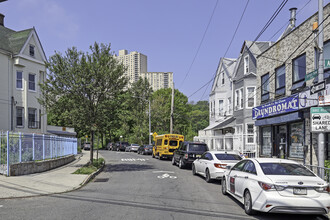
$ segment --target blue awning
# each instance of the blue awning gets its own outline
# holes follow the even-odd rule
[[[300,120],[303,119],[303,112],[295,112],[293,113],[287,114],[275,117],[270,118],[262,119],[255,121],[255,126],[261,126],[273,124],[277,124],[284,123],[292,121]]]

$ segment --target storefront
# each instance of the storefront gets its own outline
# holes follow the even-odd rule
[[[265,157],[290,158],[291,159],[304,160],[305,156],[304,151],[307,150],[303,147],[307,144],[304,138],[309,131],[306,125],[306,116],[310,117],[304,109],[299,109],[299,98],[298,94],[259,106],[253,109],[253,119],[256,119],[255,125],[259,127],[259,136],[260,156]]]

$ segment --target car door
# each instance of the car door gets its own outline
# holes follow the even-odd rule
[[[227,189],[232,193],[239,196],[239,194],[238,190],[240,189],[241,181],[242,181],[241,177],[243,176],[242,174],[243,170],[242,172],[244,166],[247,161],[248,160],[244,160],[239,162],[238,162],[230,171],[228,175],[227,184]]]
[[[207,167],[211,172],[213,170],[212,166],[214,166],[214,159],[211,153],[206,153],[207,160],[205,162],[205,166],[203,170],[204,170],[204,173]]]
[[[206,152],[201,156],[201,157],[199,161],[200,161],[200,165],[199,167],[200,171],[199,172],[205,176],[205,170],[210,157],[210,153]]]
[[[244,190],[250,185],[249,181],[254,181],[256,176],[256,169],[254,163],[251,161],[247,161],[244,165],[242,171],[237,174],[237,178],[238,180],[236,186],[236,194],[241,197],[244,196]]]
[[[196,172],[199,173],[201,172],[201,168],[203,161],[203,160],[205,157],[206,152],[202,154],[200,158],[199,158],[194,161]]]

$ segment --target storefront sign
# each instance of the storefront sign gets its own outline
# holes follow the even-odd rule
[[[328,68],[330,67],[330,60],[329,59],[325,59],[325,66],[323,67]]]
[[[324,92],[323,92],[325,96],[320,96],[316,93],[314,94],[310,94],[310,90],[307,90],[299,93],[299,109],[309,108],[310,107],[320,105],[326,105],[325,103],[323,104],[322,101],[328,100],[324,97],[327,95],[330,95],[330,84],[327,84]],[[330,100],[329,101],[330,103]]]
[[[322,106],[326,105],[330,105],[330,95],[325,95],[323,96],[319,96],[319,105],[323,105]]]
[[[311,115],[311,132],[329,132],[330,130],[330,107],[312,107],[310,111]]]
[[[288,97],[263,105],[253,108],[252,114],[252,118],[255,119],[259,119],[285,113],[299,110],[299,99],[298,95],[299,94]]]

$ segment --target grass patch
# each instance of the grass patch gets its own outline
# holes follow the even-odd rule
[[[77,170],[72,174],[87,174],[87,175],[91,174],[100,168],[104,163],[104,159],[102,158],[97,159],[99,160],[94,159],[93,162],[93,164],[88,164]]]
[[[330,168],[330,160],[325,160],[325,166],[326,168]]]

